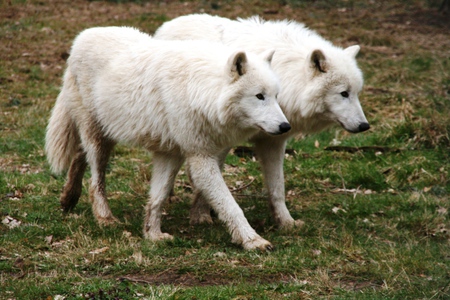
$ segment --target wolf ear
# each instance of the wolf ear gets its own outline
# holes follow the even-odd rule
[[[312,52],[310,60],[311,60],[311,66],[318,71],[322,73],[326,73],[327,71],[327,67],[326,60],[325,56],[321,50],[317,49]]]
[[[359,52],[360,48],[360,46],[358,45],[354,45],[352,46],[351,46],[343,50],[346,52],[346,53],[353,57],[356,57]]]
[[[227,65],[231,75],[236,81],[238,78],[246,73],[247,65],[247,57],[245,53],[240,51],[231,55],[228,61]]]
[[[267,50],[263,52],[261,57],[265,60],[270,64],[271,64],[275,51],[274,49],[270,49],[272,50]]]

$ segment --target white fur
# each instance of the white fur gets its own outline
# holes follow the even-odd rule
[[[270,205],[275,222],[281,227],[290,228],[296,224],[285,205],[283,168],[283,160],[286,140],[290,136],[317,132],[335,123],[339,123],[349,132],[360,132],[368,129],[369,125],[361,107],[358,96],[363,86],[363,76],[356,63],[355,57],[359,50],[359,46],[352,46],[346,49],[336,47],[313,31],[308,29],[302,24],[292,21],[265,21],[257,17],[234,21],[216,16],[194,14],[177,18],[162,25],[155,34],[156,39],[202,39],[221,42],[226,45],[242,48],[255,53],[260,53],[269,49],[276,49],[271,65],[280,79],[281,91],[277,99],[292,127],[290,134],[279,137],[271,137],[257,133],[252,139],[263,170],[270,199]],[[205,221],[210,222],[209,209],[197,196],[191,214],[192,223]],[[347,91],[348,98],[340,94]]]
[[[278,80],[270,68],[269,62],[273,55],[273,51],[265,52],[262,57],[231,49],[220,44],[202,41],[166,41],[156,40],[135,29],[124,27],[102,27],[85,30],[75,39],[70,55],[62,89],[51,116],[46,135],[46,150],[50,164],[56,173],[69,169],[68,178],[60,202],[67,211],[76,205],[81,188],[81,180],[87,160],[92,172],[90,192],[94,213],[100,225],[115,222],[106,200],[104,177],[109,154],[116,142],[123,142],[144,147],[153,153],[153,172],[144,228],[144,237],[154,240],[172,238],[169,234],[160,232],[161,208],[173,188],[174,179],[185,158],[189,161],[191,175],[196,186],[226,224],[234,242],[241,244],[247,249],[270,247],[270,243],[260,237],[250,226],[226,186],[221,176],[218,161],[224,150],[262,131],[271,134],[281,134],[280,125],[288,122],[275,99],[279,91]],[[256,94],[263,94],[264,100],[258,99]]]

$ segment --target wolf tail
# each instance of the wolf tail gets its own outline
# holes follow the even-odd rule
[[[72,97],[76,97],[78,93],[77,92],[76,85],[73,77],[67,69],[64,79],[64,85],[57,99],[50,118],[46,133],[45,144],[45,149],[48,161],[51,167],[52,172],[59,174],[67,170],[70,166],[72,160],[80,146],[80,139],[77,127],[70,114],[67,103]]]

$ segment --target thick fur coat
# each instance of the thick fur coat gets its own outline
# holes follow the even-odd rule
[[[221,42],[228,46],[239,47],[255,53],[261,53],[270,49],[276,49],[271,65],[280,79],[281,90],[277,100],[293,128],[288,135],[273,137],[257,133],[252,139],[256,153],[261,165],[269,195],[269,203],[274,221],[282,228],[291,228],[302,223],[294,221],[285,205],[283,163],[286,140],[291,136],[317,132],[337,123],[350,132],[355,133],[365,131],[370,127],[361,107],[358,96],[363,87],[363,77],[355,59],[360,47],[356,45],[343,49],[334,45],[303,25],[293,21],[265,21],[257,17],[234,20],[203,14],[194,14],[177,18],[162,25],[155,34],[155,38],[168,40],[195,39]],[[191,222],[211,222],[208,206],[197,193],[191,213]]]
[[[91,169],[90,195],[94,214],[100,224],[108,224],[116,221],[108,205],[105,190],[105,170],[111,151],[116,143],[121,142],[143,147],[153,152],[153,169],[150,193],[144,225],[144,237],[155,241],[172,237],[167,233],[162,233],[160,228],[162,205],[172,190],[175,177],[185,159],[189,162],[192,180],[209,205],[215,209],[230,231],[233,241],[248,249],[271,247],[270,243],[259,236],[250,226],[224,183],[218,164],[224,150],[262,131],[266,134],[277,135],[288,131],[290,127],[275,98],[279,92],[279,82],[270,67],[273,50],[257,55],[231,49],[220,44],[202,41],[165,41],[153,39],[148,35],[135,29],[124,27],[101,27],[85,30],[74,41],[65,74],[62,88],[52,112],[46,135],[46,154],[54,172],[68,171],[68,178],[61,196],[61,203],[66,212],[76,205],[81,192],[82,178],[88,164]]]

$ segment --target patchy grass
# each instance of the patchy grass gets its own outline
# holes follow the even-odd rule
[[[398,1],[394,3],[370,1],[189,1],[46,1],[20,0],[0,4],[0,257],[0,299],[58,299],[124,299],[289,299],[346,298],[369,299],[445,299],[450,297],[449,203],[450,103],[448,16],[437,11],[440,1]],[[55,177],[50,173],[43,151],[44,132],[51,108],[57,95],[69,47],[76,34],[84,28],[103,25],[130,25],[152,33],[163,22],[181,14],[204,12],[230,17],[258,15],[271,19],[289,18],[304,22],[337,44],[344,46],[358,43],[363,47],[358,60],[367,80],[360,99],[372,126],[370,132],[352,136],[338,128],[290,142],[288,147],[295,152],[286,156],[285,168],[288,205],[294,217],[305,221],[304,227],[292,232],[277,231],[270,220],[263,183],[258,165],[252,156],[228,156],[224,177],[244,211],[252,226],[277,247],[272,253],[246,252],[232,244],[224,227],[217,220],[213,225],[189,226],[188,214],[191,191],[186,174],[182,170],[177,178],[176,192],[184,201],[167,204],[162,229],[176,236],[174,241],[156,244],[144,240],[141,233],[143,214],[151,172],[151,156],[143,150],[120,146],[115,149],[107,174],[110,207],[122,223],[112,228],[100,228],[93,219],[87,197],[87,175],[82,197],[73,214],[63,215],[59,207],[58,197],[64,182],[64,177]],[[331,151],[335,145],[350,151]]]

